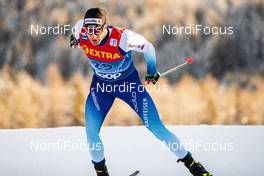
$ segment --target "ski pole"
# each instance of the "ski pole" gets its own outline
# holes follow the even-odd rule
[[[175,67],[164,72],[160,74],[160,77],[163,77],[169,74],[170,73],[175,71],[184,66],[188,64],[192,64],[193,62],[193,58],[191,57],[189,57],[185,59],[184,63],[181,64],[176,66]]]
[[[184,63],[181,64],[176,66],[175,67],[164,72],[160,74],[160,77],[163,77],[167,75],[172,72],[173,72],[186,65],[187,64],[192,64],[193,62],[193,58],[191,57],[189,57],[185,59]],[[145,82],[147,83],[148,84],[152,81],[149,80]]]

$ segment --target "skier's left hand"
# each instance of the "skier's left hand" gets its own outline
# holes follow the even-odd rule
[[[148,85],[151,81],[153,84],[156,84],[158,80],[160,77],[160,73],[158,72],[154,73],[156,74],[149,75],[151,74],[146,74],[145,79],[145,81]]]
[[[70,39],[70,47],[73,48],[77,48],[79,44],[79,40],[76,39],[74,35],[75,34],[71,34]]]

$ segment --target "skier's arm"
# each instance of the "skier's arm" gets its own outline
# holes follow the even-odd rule
[[[147,75],[153,75],[157,72],[156,69],[156,60],[155,49],[153,45],[142,36],[136,33],[129,30],[125,30],[122,35],[120,41],[119,47],[126,52],[130,51],[134,51],[144,53],[144,58],[147,65]]]
[[[70,39],[70,45],[72,48],[76,48],[79,47],[79,36],[81,29],[83,26],[83,20],[79,20],[76,24],[74,28],[75,29],[73,34],[71,34]]]

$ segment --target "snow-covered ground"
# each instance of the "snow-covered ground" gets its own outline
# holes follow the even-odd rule
[[[0,130],[0,176],[95,176],[91,163],[86,144],[85,129],[82,127],[66,127],[62,128],[40,129]],[[168,126],[168,128],[180,137],[189,149],[193,152],[193,156],[199,160],[216,176],[250,176],[248,175],[260,176],[264,175],[263,163],[264,151],[264,126],[202,126]],[[185,176],[189,175],[187,171],[181,163],[176,163],[177,159],[157,140],[143,127],[139,126],[131,127],[103,127],[101,135],[105,145],[105,150],[108,168],[112,176],[127,176],[135,170],[140,170],[142,176]]]

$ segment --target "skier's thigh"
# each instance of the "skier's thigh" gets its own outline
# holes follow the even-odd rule
[[[101,94],[94,92],[91,91],[87,98],[85,108],[85,114],[86,128],[87,126],[88,130],[95,131],[99,131],[101,127],[106,115],[111,107],[114,101],[114,98],[106,94]]]

